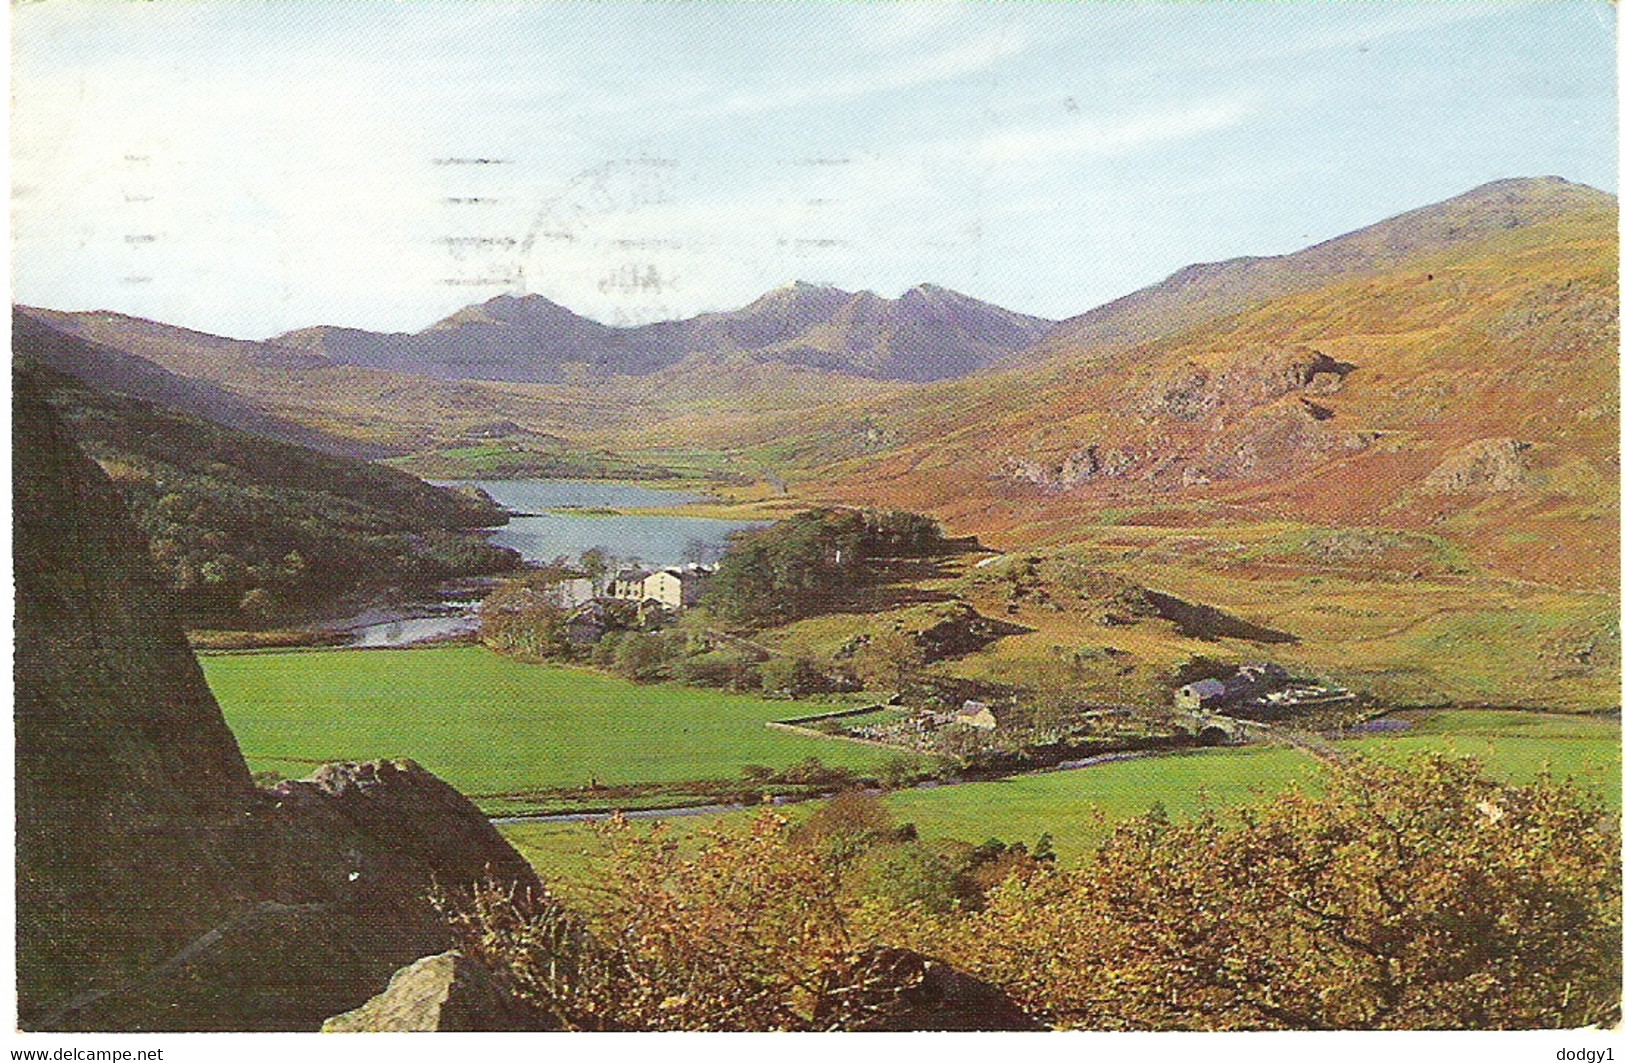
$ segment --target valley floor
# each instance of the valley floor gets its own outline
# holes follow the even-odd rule
[[[893,754],[884,749],[772,730],[764,723],[806,711],[802,704],[663,685],[638,685],[589,671],[514,662],[479,647],[462,646],[404,651],[329,651],[204,657],[205,672],[254,771],[298,777],[331,760],[412,757],[469,794],[489,814],[616,802],[589,789],[635,783],[739,779],[746,764],[784,770],[814,755],[825,764],[871,773]],[[1293,784],[1314,788],[1320,771],[1317,760],[1295,749],[1262,746],[1185,752],[976,783],[890,792],[883,800],[899,822],[913,822],[924,840],[1033,842],[1049,832],[1063,863],[1086,859],[1118,823],[1160,804],[1176,817],[1261,800]],[[1509,711],[1417,709],[1391,715],[1403,729],[1342,740],[1337,747],[1388,759],[1430,750],[1480,758],[1493,775],[1517,782],[1543,771],[1573,781],[1620,808],[1620,718]],[[542,822],[504,824],[502,831],[559,891],[590,903],[592,860],[601,849],[591,824]],[[669,820],[679,839],[753,813],[736,812]],[[788,815],[806,816],[816,804],[790,806]],[[661,801],[683,803],[680,794],[666,793]]]
[[[922,840],[978,845],[992,838],[1031,845],[1048,832],[1063,865],[1087,860],[1118,824],[1160,805],[1177,819],[1239,805],[1257,805],[1292,785],[1316,790],[1321,769],[1316,760],[1298,750],[1276,747],[1207,750],[1103,764],[1080,770],[1041,773],[987,782],[889,793],[883,800],[897,822],[914,823]],[[1408,730],[1341,741],[1337,747],[1391,761],[1430,751],[1480,759],[1493,777],[1525,783],[1544,771],[1599,795],[1616,812],[1622,804],[1619,717],[1581,717],[1499,711],[1419,711],[1408,715]],[[605,847],[591,825],[576,823],[503,824],[502,833],[536,867],[550,887],[575,904],[592,906]],[[690,844],[711,828],[747,819],[755,813],[748,811],[666,820],[671,837]],[[785,810],[793,819],[812,814],[817,805],[801,805]]]

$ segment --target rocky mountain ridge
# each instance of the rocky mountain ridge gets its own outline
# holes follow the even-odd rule
[[[610,327],[584,318],[540,295],[505,295],[465,308],[417,333],[386,334],[327,327],[298,330],[275,338],[272,343],[346,363],[448,379],[478,379],[551,383],[616,376],[644,376],[673,368],[693,356],[741,355],[758,362],[805,366],[873,379],[922,382],[965,375],[1040,340],[1051,322],[1012,312],[935,285],[918,285],[893,300],[873,294],[798,282],[767,293],[739,310],[631,327]]]
[[[1409,211],[1309,247],[1283,255],[1244,257],[1185,266],[1163,281],[1057,323],[1044,340],[1010,358],[1010,364],[1034,365],[1050,360],[1076,361],[1080,355],[1096,358],[1259,306],[1272,300],[1401,267],[1410,259],[1467,245],[1482,238],[1580,212],[1608,208],[1616,197],[1586,186],[1549,176],[1498,180],[1443,201]]]

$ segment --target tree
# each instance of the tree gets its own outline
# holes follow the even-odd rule
[[[934,555],[943,552],[946,546],[941,526],[932,518],[905,511],[881,511],[869,510],[863,514],[864,526],[864,549],[868,557],[913,557]]]
[[[681,652],[674,639],[660,633],[628,631],[622,636],[615,646],[613,667],[618,674],[638,682],[652,682],[666,677],[668,666]]]
[[[784,657],[771,657],[760,663],[761,688],[766,694],[796,698],[820,689],[824,684],[824,676],[812,662],[800,658]]]
[[[579,558],[581,568],[587,578],[591,581],[595,594],[602,593],[604,578],[614,567],[616,560],[604,546],[593,546],[582,552]]]
[[[573,649],[565,627],[569,612],[561,603],[557,573],[541,573],[527,579],[507,581],[486,597],[481,609],[480,637],[482,641],[495,651],[530,658],[554,658],[571,656]]]

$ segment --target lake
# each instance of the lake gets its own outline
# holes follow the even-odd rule
[[[761,526],[761,523],[674,515],[641,515],[571,512],[571,508],[608,509],[682,505],[705,500],[705,496],[687,492],[656,490],[634,485],[578,481],[534,480],[481,480],[477,481],[437,481],[444,486],[473,486],[482,489],[506,509],[522,514],[492,533],[490,542],[517,550],[526,561],[548,561],[561,556],[573,559],[589,548],[601,547],[620,561],[636,560],[647,567],[674,565],[693,558],[685,556],[698,549],[707,563],[719,558],[731,533]]]
[[[482,480],[474,481],[433,481],[440,486],[473,486],[482,489],[507,510],[522,514],[491,533],[489,542],[518,551],[526,561],[546,562],[562,556],[573,560],[589,548],[600,547],[619,562],[654,567],[675,565],[698,556],[710,564],[720,557],[732,532],[761,527],[762,523],[674,515],[635,515],[589,511],[639,507],[678,506],[706,500],[705,496],[689,492],[656,490],[636,485],[556,480]],[[426,603],[405,612],[417,614],[352,628],[353,647],[400,646],[477,629],[477,603],[448,610],[443,603]]]

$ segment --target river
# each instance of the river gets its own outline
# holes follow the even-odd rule
[[[636,485],[564,480],[435,481],[440,486],[475,486],[515,515],[489,535],[491,543],[516,550],[526,562],[547,562],[561,557],[573,560],[586,550],[599,547],[619,563],[661,568],[696,558],[712,563],[723,554],[729,534],[762,525],[758,523],[668,514],[637,515],[614,512],[626,508],[677,507],[707,500],[705,496],[690,492],[659,490]],[[354,647],[393,647],[470,632],[478,627],[477,603],[439,601],[406,606],[380,622],[348,625]],[[466,586],[456,594],[466,597]]]

